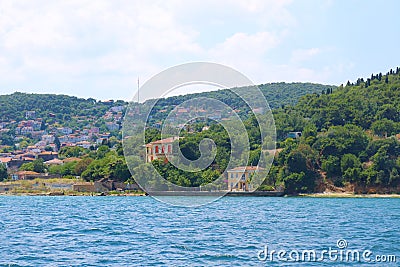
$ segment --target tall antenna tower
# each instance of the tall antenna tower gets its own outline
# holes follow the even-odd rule
[[[137,113],[139,117],[140,113],[140,101],[139,103],[140,99],[139,93],[140,85],[139,78],[138,76],[137,83]]]

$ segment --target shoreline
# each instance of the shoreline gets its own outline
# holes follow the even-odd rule
[[[142,192],[134,193],[105,193],[107,194],[101,193],[79,192],[42,192],[38,193],[26,192],[20,192],[16,193],[12,192],[4,193],[6,192],[0,192],[0,196],[47,196],[51,197],[56,196],[61,197],[59,196],[70,197],[74,197],[79,196],[89,197],[108,196],[106,197],[114,196],[118,197],[129,196],[146,196],[146,193]]]
[[[300,194],[296,196],[287,196],[290,197],[296,197],[315,198],[400,198],[400,194],[365,194],[345,193],[334,193],[328,192],[330,193],[318,193]]]
[[[78,192],[40,192],[35,193],[29,192],[0,192],[0,196],[59,196],[72,197],[77,196],[94,197],[98,196],[117,197],[137,197],[150,196],[144,192],[130,193],[113,193],[115,192],[107,193],[100,193]],[[306,198],[400,198],[400,194],[365,194],[343,193],[308,193],[310,194],[287,195],[283,195],[283,197]],[[234,197],[248,197],[250,196],[244,195],[235,195]],[[272,196],[263,196],[266,197],[274,197]],[[230,197],[228,194],[224,196]]]

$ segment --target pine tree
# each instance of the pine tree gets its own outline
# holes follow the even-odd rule
[[[368,78],[366,82],[365,83],[365,88],[368,88],[370,85],[370,81],[372,81]]]
[[[61,144],[59,139],[56,135],[54,142],[55,146],[56,144],[57,151],[59,151],[61,147]]]
[[[0,181],[4,181],[3,180],[8,178],[7,170],[6,166],[2,163],[0,161]]]

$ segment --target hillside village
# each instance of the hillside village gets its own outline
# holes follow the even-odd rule
[[[261,156],[273,158],[273,164],[261,188],[266,191],[282,188],[289,194],[320,192],[334,190],[358,193],[395,193],[400,191],[400,128],[399,105],[400,67],[386,73],[372,74],[368,79],[361,78],[338,87],[309,84],[274,84],[275,101],[282,97],[285,103],[297,102],[295,105],[275,105],[272,110],[274,117],[276,148],[279,153],[274,154],[275,142],[272,138],[261,140],[258,123],[254,115],[257,111],[250,111],[243,101],[233,97],[225,90],[160,99],[153,107],[148,120],[148,127],[144,136],[147,146],[143,147],[143,139],[133,134],[124,137],[124,144],[129,144],[129,155],[135,156],[137,164],[134,169],[128,169],[122,144],[121,124],[128,104],[123,101],[99,101],[60,95],[31,95],[16,93],[0,97],[0,104],[4,107],[0,112],[0,180],[21,180],[67,178],[71,184],[73,180],[77,190],[93,191],[105,188],[124,190],[138,189],[133,178],[148,176],[151,164],[160,175],[173,184],[186,187],[197,187],[206,185],[222,175],[226,175],[225,187],[233,188],[234,184],[227,184],[232,175],[232,170],[227,169],[231,148],[229,135],[219,122],[231,118],[232,112],[216,107],[211,121],[193,121],[188,125],[182,124],[195,113],[202,114],[204,108],[191,109],[186,107],[177,108],[171,122],[181,130],[179,137],[172,140],[161,140],[160,126],[163,121],[180,104],[193,97],[209,97],[220,100],[238,114],[248,134],[250,146],[249,159],[240,163],[243,170],[250,170],[258,164]],[[164,154],[174,153],[178,141],[182,154],[188,159],[195,160],[200,156],[199,145],[204,138],[213,139],[218,149],[213,162],[202,172],[192,172],[188,175],[165,160]],[[167,190],[168,185],[150,180],[153,190]],[[249,185],[245,183],[233,190],[249,190]],[[246,180],[246,172],[235,174],[234,179],[241,177]],[[272,93],[264,86],[264,94]],[[128,112],[136,113],[136,108]]]
[[[12,144],[0,144],[0,161],[6,166],[9,173],[18,180],[18,175],[14,175],[23,164],[32,162],[38,159],[42,160],[44,164],[48,165],[61,164],[70,160],[58,157],[61,149],[69,147],[79,147],[85,149],[94,150],[103,144],[107,144],[110,138],[114,136],[115,140],[120,129],[124,110],[126,106],[112,106],[99,118],[92,116],[75,116],[74,119],[78,121],[86,121],[90,123],[81,128],[75,128],[64,126],[57,121],[50,124],[46,123],[44,119],[37,116],[36,112],[31,110],[25,111],[25,119],[20,121],[10,120],[2,120],[0,123],[0,133],[4,136],[12,137]],[[95,125],[99,119],[104,121],[105,131]],[[55,114],[49,114],[49,117],[55,117]]]

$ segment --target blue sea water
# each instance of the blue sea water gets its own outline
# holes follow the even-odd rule
[[[0,201],[0,266],[400,266],[400,199],[380,198],[304,198],[226,197],[208,205],[197,208],[174,207],[160,202],[150,197],[73,197],[1,196]],[[322,262],[297,261],[284,261],[290,252],[294,259],[305,250],[315,250],[319,252],[330,248],[339,250],[337,240],[348,246],[340,250],[367,250],[372,253],[368,259],[372,261],[378,256],[396,255],[396,263],[352,261],[324,258]],[[269,251],[287,250],[287,254],[280,259],[276,257],[264,259],[265,248]]]

